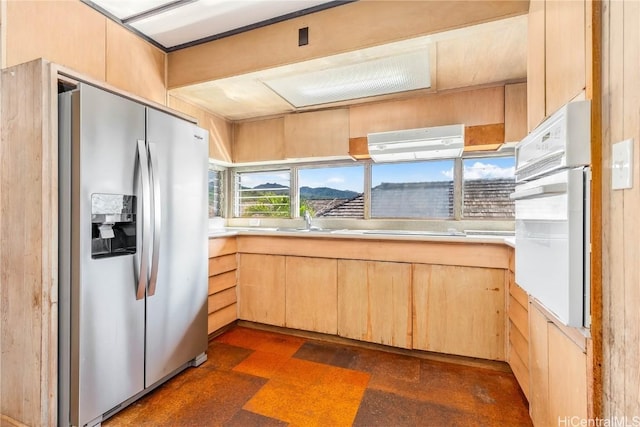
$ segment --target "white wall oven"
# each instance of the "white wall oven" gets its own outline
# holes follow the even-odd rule
[[[516,190],[510,197],[515,200],[516,232],[516,281],[526,292],[549,310],[564,324],[575,327],[588,327],[590,323],[589,291],[590,287],[590,211],[589,207],[590,191],[590,101],[580,101],[567,104],[546,120],[516,146]]]

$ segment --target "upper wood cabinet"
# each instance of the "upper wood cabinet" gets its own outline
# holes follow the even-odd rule
[[[235,123],[234,128],[233,161],[237,163],[276,160],[282,160],[285,158],[284,153],[284,117],[277,118]]]
[[[527,83],[520,83],[518,84],[509,84],[505,85],[505,109],[504,132],[504,142],[510,142],[519,141],[527,135]]]
[[[528,130],[530,131],[545,119],[545,12],[545,0],[531,0],[529,5],[528,24],[528,47],[527,70],[527,102]]]
[[[155,46],[105,17],[85,4],[78,1],[6,1],[6,14],[2,17],[5,34],[6,65],[10,66],[42,57],[75,70],[99,81],[108,83],[120,89],[166,106],[165,68],[166,54]]]
[[[586,7],[585,0],[579,1],[547,1],[545,8],[545,46],[546,96],[546,116],[550,115],[562,106],[577,96],[585,89],[586,79],[586,65],[585,61],[586,55],[585,22]]]
[[[106,59],[106,28],[107,18],[88,6],[78,1],[7,1],[4,16],[2,16],[3,36],[5,43],[2,47],[6,60],[5,66],[11,66],[39,58],[43,58],[65,66],[101,81],[105,81]]]
[[[291,158],[342,156],[347,155],[349,150],[349,109],[337,109],[285,115],[284,121],[285,158]]]
[[[115,22],[107,19],[106,32],[107,41],[106,46],[106,82],[118,88],[163,105],[166,105],[165,68],[166,54],[162,51]]]
[[[504,85],[487,88],[439,94],[433,94],[407,99],[373,103],[350,107],[349,130],[349,138],[365,137],[368,133],[389,131],[463,123],[466,126],[474,126],[504,123],[505,118],[504,99]]]
[[[197,119],[199,126],[209,131],[209,157],[218,160],[226,162],[232,162],[232,145],[233,125],[222,118],[214,115],[202,109],[195,105],[173,96],[169,94],[168,99],[168,106],[173,109],[177,110]]]
[[[586,88],[586,5],[584,0],[574,1],[556,1],[532,0],[530,3],[528,35],[528,79],[527,83],[528,101],[528,127],[530,131],[563,105],[575,98]]]

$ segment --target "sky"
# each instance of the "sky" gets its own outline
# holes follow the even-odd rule
[[[354,191],[359,193],[363,193],[364,177],[364,168],[361,166],[348,166],[344,167],[320,168],[307,168],[299,170],[299,187],[305,186],[313,188],[324,187],[332,188],[340,190],[347,190]]]
[[[425,162],[409,162],[378,164],[374,164],[372,170],[372,188],[382,183],[442,181],[453,180],[453,160],[440,160]],[[305,186],[314,188],[321,187],[327,187],[342,190],[351,190],[359,193],[363,192],[364,176],[364,168],[360,165],[349,166],[313,168],[299,168],[299,187]],[[465,179],[514,177],[515,161],[513,157],[497,158],[465,159],[463,162]],[[289,186],[289,178],[288,171],[278,172],[264,172],[258,176],[254,175],[243,175],[242,186],[253,187],[262,183],[273,182],[283,185]]]

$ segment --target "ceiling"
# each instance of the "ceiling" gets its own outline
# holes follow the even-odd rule
[[[351,2],[352,0],[333,1],[321,0],[81,0],[85,3],[144,37],[167,52],[199,43],[216,39],[295,17]]]
[[[453,90],[462,88],[522,81],[526,80],[527,56],[527,15],[521,15],[398,42],[229,77],[174,89],[170,94],[230,120],[241,120],[357,103],[387,98]],[[84,0],[110,16],[121,21],[168,51],[176,47],[187,46],[241,32],[283,20],[347,3],[310,0],[173,0],[92,0]],[[353,66],[369,61],[384,60],[417,52],[429,56],[430,88],[373,97],[296,108],[275,92],[267,83],[279,80]],[[159,12],[147,14],[147,10]]]

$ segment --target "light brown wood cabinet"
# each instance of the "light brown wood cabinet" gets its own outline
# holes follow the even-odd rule
[[[504,142],[514,142],[519,141],[527,135],[527,83],[519,83],[517,84],[509,84],[505,85],[505,109],[504,132]]]
[[[277,312],[281,323],[283,309],[285,327],[325,333],[381,344],[496,360],[505,360],[505,298],[509,250],[502,245],[486,244],[460,244],[395,240],[375,241],[368,240],[297,237],[238,236],[240,318],[261,323],[281,324],[254,314],[265,304],[273,314]],[[251,282],[262,289],[252,289],[250,294],[244,294]],[[255,308],[245,311],[245,304],[255,304]],[[440,265],[445,262],[457,263],[460,265]]]
[[[530,330],[530,412],[534,425],[538,426],[557,425],[564,419],[568,420],[572,417],[587,420],[587,361],[585,351],[548,318],[533,302],[529,308]]]
[[[237,303],[236,280],[237,262],[236,258],[237,246],[235,237],[210,239],[208,243],[209,250],[208,309],[208,333],[210,334],[223,327],[231,323],[237,319]]]
[[[529,399],[529,337],[528,298],[526,292],[515,283],[515,267],[514,262],[515,254],[511,249],[508,276],[508,291],[507,306],[508,318],[507,322],[508,340],[508,345],[507,360],[525,396]]]
[[[349,149],[349,109],[336,109],[285,115],[284,120],[285,157],[293,159],[297,158],[343,156],[347,156]]]
[[[7,3],[3,17],[3,52],[6,56],[5,66],[11,66],[39,58],[44,58],[82,73],[88,76],[162,105],[166,105],[165,67],[166,53],[79,1],[12,1]]]
[[[299,257],[289,256],[286,260],[286,295],[285,302],[286,310],[285,323],[286,327],[337,335],[337,259]]]
[[[528,113],[528,127],[530,132],[547,117],[580,94],[586,87],[586,4],[584,0],[570,1],[540,0],[531,0],[528,18],[528,62],[527,79]]]
[[[495,360],[505,360],[504,347],[505,320],[504,311],[504,291],[505,271],[501,269],[455,266],[414,264],[413,269],[413,296],[414,312],[413,335],[413,348],[430,351]]]
[[[545,64],[546,116],[550,115],[583,91],[586,85],[586,59],[585,19],[586,9],[585,0],[563,1],[547,0],[545,8]]]
[[[285,326],[285,257],[278,255],[248,254],[239,254],[239,271],[238,278],[239,310],[238,317],[244,320],[279,326]]]
[[[412,348],[411,264],[352,260],[338,260],[338,335],[359,340],[406,348]]]
[[[276,160],[284,160],[284,117],[243,122],[239,122],[234,125],[234,135],[232,151],[233,155],[233,161],[237,163]]]

